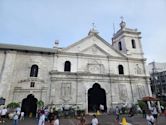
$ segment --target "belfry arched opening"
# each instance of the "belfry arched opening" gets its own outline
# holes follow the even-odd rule
[[[100,105],[103,105],[104,107],[104,111],[107,111],[106,100],[106,93],[104,89],[102,88],[101,87],[98,83],[94,83],[96,84],[93,84],[92,89],[91,87],[88,91],[88,112],[97,112],[95,111],[100,110]]]
[[[21,110],[26,114],[24,115],[29,116],[31,113],[33,117],[34,116],[36,115],[37,105],[37,100],[34,96],[33,94],[30,94],[26,97],[28,98],[24,98],[22,101],[22,103]]]

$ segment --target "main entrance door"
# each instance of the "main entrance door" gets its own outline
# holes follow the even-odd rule
[[[101,86],[97,83],[96,83],[92,86],[93,87],[89,89],[88,92],[88,112],[97,112],[95,111],[99,110],[99,106],[102,105],[104,106],[104,111],[108,110],[107,109],[106,102],[106,94],[104,89],[100,87]]]
[[[34,117],[36,115],[37,105],[37,99],[33,96],[35,95],[30,94],[26,97],[28,98],[24,98],[22,101],[22,104],[21,109],[25,114],[27,117],[31,112]]]

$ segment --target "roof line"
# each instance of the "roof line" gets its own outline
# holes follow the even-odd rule
[[[0,49],[10,50],[14,50],[27,51],[39,52],[54,53],[58,50],[57,49],[51,48],[38,47],[28,46],[22,45],[10,44],[6,44],[0,43]]]

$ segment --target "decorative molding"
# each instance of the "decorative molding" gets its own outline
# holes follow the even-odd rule
[[[41,79],[39,79],[36,77],[31,77],[29,78],[20,80],[19,82],[18,80],[18,83],[31,82],[38,82],[45,83],[45,81]]]

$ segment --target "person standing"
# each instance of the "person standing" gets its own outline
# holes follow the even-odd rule
[[[143,118],[146,118],[146,110],[143,108],[142,110]]]
[[[22,111],[20,115],[20,120],[24,120],[24,112]]]
[[[38,125],[45,125],[45,114],[43,109],[41,112],[41,114],[39,118]]]
[[[95,114],[94,113],[91,123],[93,125],[98,125],[98,119],[97,119]]]
[[[5,122],[5,120],[7,113],[7,108],[4,107],[1,111],[1,116],[2,122]]]
[[[120,116],[120,110],[118,106],[116,106],[115,113],[116,117],[116,121],[119,122]]]
[[[151,113],[153,116],[155,120],[156,124],[157,124],[158,113],[156,105],[152,105],[154,106],[151,108]]]
[[[157,109],[157,108],[154,104],[152,108],[151,107],[151,112],[155,119],[157,119],[158,114]]]
[[[13,125],[18,125],[19,119],[19,115],[18,115],[17,111],[16,111],[13,116]]]
[[[54,125],[55,119],[55,115],[53,113],[49,113],[49,118],[48,116],[50,125]]]
[[[54,122],[54,125],[59,125],[59,117],[57,115]]]
[[[21,113],[21,109],[22,108],[18,107],[16,109],[17,114],[20,115]]]
[[[152,114],[151,115],[151,111],[148,111],[147,114],[146,118],[147,122],[147,125],[154,125],[155,120]]]

